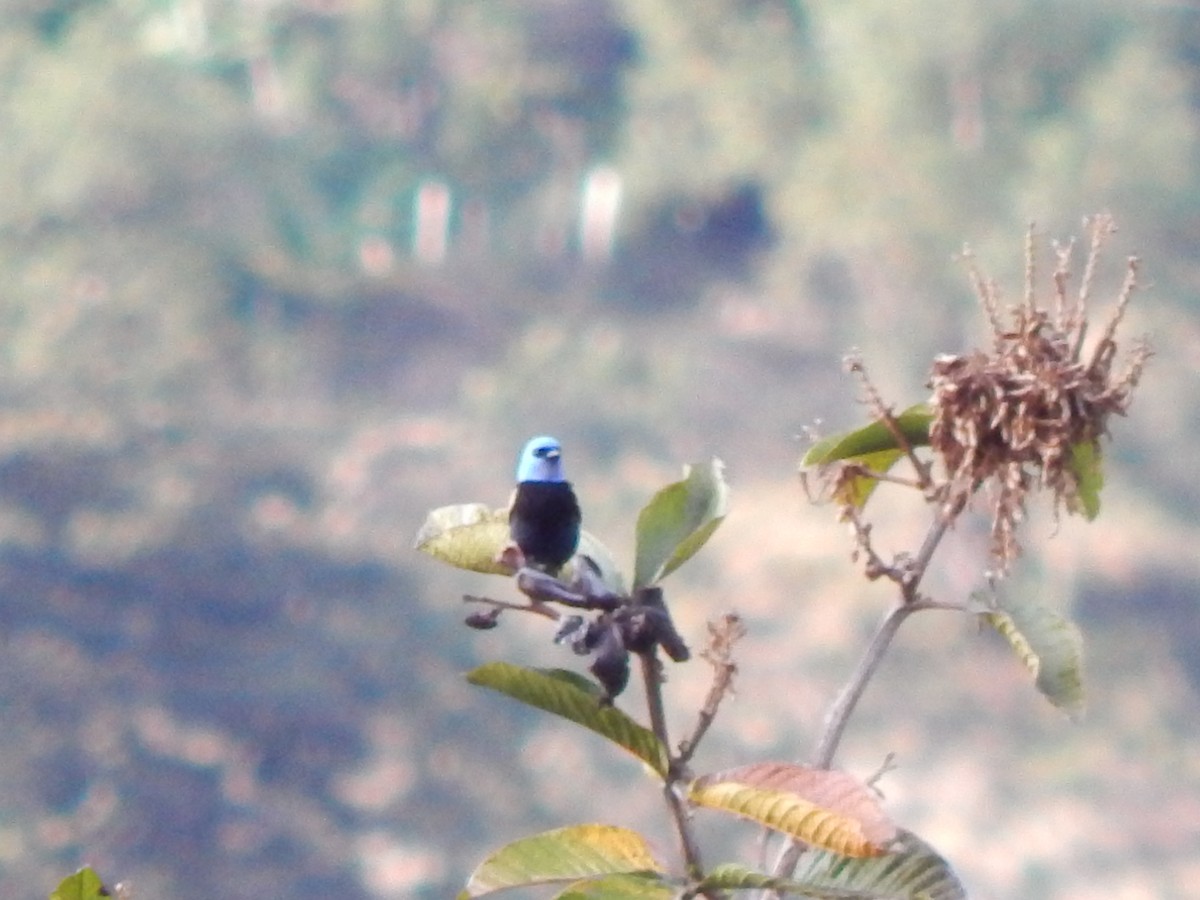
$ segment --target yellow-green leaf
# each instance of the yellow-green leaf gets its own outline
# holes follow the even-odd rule
[[[804,896],[826,898],[854,898],[864,900],[966,900],[966,890],[946,861],[931,847],[911,832],[900,830],[889,853],[872,858],[850,859],[824,850],[805,853],[790,880],[802,886]]]
[[[532,669],[502,662],[494,662],[480,666],[468,673],[467,679],[470,683],[490,688],[527,704],[575,722],[607,738],[645,762],[662,777],[666,775],[668,763],[667,749],[650,730],[639,724],[615,707],[602,705],[600,689],[574,673],[555,670]]]
[[[89,867],[85,867],[74,874],[62,880],[58,886],[50,895],[50,900],[107,900],[111,896],[94,870]]]
[[[457,568],[488,574],[513,575],[513,570],[497,561],[501,551],[510,544],[508,509],[494,509],[482,503],[468,503],[440,507],[429,512],[414,541],[415,548]],[[616,594],[625,594],[624,580],[609,549],[592,534],[583,530],[576,555],[586,555],[593,560],[605,585]],[[574,575],[574,563],[569,563],[559,575],[562,580],[570,582]]]
[[[667,486],[656,493],[641,511],[637,520],[634,583],[635,589],[648,586],[660,580],[692,557],[712,535],[727,513],[728,501],[728,487],[723,474],[724,464],[715,458],[706,463],[685,466],[683,479]]]
[[[820,848],[828,849],[846,856],[861,857],[882,854],[897,832],[870,791],[857,779],[845,772],[824,770],[787,763],[761,763],[712,774],[693,781],[689,788],[689,796],[693,803],[747,818]]]
[[[862,509],[880,482],[879,478],[867,473],[848,479],[837,488],[833,500]],[[904,451],[897,449],[889,449],[861,455],[854,458],[853,462],[863,467],[867,472],[879,475],[885,474],[904,456]]]
[[[640,835],[627,829],[601,824],[586,824],[557,829],[514,841],[489,856],[472,873],[465,888],[458,896],[460,900],[467,900],[514,887],[576,881],[593,877],[647,873],[661,874],[663,870]]]
[[[1004,599],[996,609],[983,613],[983,618],[1006,639],[1024,665],[1034,677],[1037,688],[1050,702],[1076,720],[1082,716],[1086,704],[1082,683],[1083,651],[1082,636],[1076,624],[1036,600],[1020,599]]]
[[[1098,443],[1094,441],[1084,441],[1071,446],[1070,467],[1076,482],[1076,494],[1070,512],[1082,512],[1087,520],[1092,521],[1098,516],[1100,509],[1100,492],[1104,483],[1101,452]]]
[[[512,570],[497,561],[497,557],[510,540],[507,510],[497,510],[479,502],[440,507],[429,512],[415,540],[415,548],[455,567],[487,574],[512,575]]]

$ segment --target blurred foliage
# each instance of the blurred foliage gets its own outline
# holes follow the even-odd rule
[[[1141,584],[1149,622],[1186,658],[1189,632],[1171,616],[1194,595],[1195,568],[1141,534],[1191,526],[1199,496],[1183,444],[1200,422],[1194,383],[1200,17],[1189,5],[696,0],[15,0],[0,25],[0,584],[6,729],[0,738],[0,894],[39,898],[85,860],[138,895],[230,899],[303,891],[343,897],[448,896],[495,836],[549,826],[571,791],[539,780],[538,753],[570,752],[555,734],[463,698],[454,674],[475,662],[460,632],[453,581],[406,555],[421,511],[466,496],[502,506],[509,488],[510,448],[551,424],[582,462],[576,477],[598,534],[624,534],[644,497],[673,472],[669,460],[721,454],[739,485],[773,478],[770,496],[790,491],[795,435],[816,411],[846,407],[841,427],[859,421],[835,360],[850,343],[880,362],[876,377],[908,397],[935,350],[958,349],[970,295],[950,258],[968,237],[981,259],[1017,268],[1013,238],[1034,218],[1042,233],[1071,235],[1077,215],[1110,207],[1158,282],[1145,327],[1161,331],[1157,397],[1136,410],[1149,424],[1136,430],[1109,469],[1105,500],[1120,509],[1119,488],[1137,466],[1140,513],[1155,524],[1104,544],[1115,563],[1079,578]],[[747,551],[770,547],[764,527],[744,517],[721,564],[698,560],[687,588],[714,604],[796,601],[791,561],[759,567],[763,581],[717,590],[725,570],[751,577]],[[578,250],[580,180],[597,165],[613,165],[623,186],[614,259],[586,262]],[[440,266],[418,262],[412,209],[423,186],[445,184],[451,196],[448,257]],[[1086,594],[1085,614],[1121,616],[1134,586]],[[580,761],[617,796],[626,770]],[[796,732],[776,722],[762,741]],[[1130,711],[1129,727],[1159,733]]]

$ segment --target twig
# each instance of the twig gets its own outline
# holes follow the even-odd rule
[[[1025,243],[1025,272],[1023,302],[1023,309],[1032,310],[1035,306],[1035,285],[1036,257],[1034,244],[1035,230],[1035,224],[1030,222],[1026,232]],[[998,322],[992,321],[993,334],[998,334],[1002,329],[998,328]],[[1055,321],[1061,320],[1062,307],[1060,302]]]
[[[500,609],[514,610],[514,611],[535,613],[556,621],[561,618],[561,614],[550,607],[539,601],[533,601],[528,604],[521,604],[498,600],[486,597],[471,595],[463,595],[463,602],[485,605]]]
[[[898,582],[902,579],[899,569],[886,563],[875,550],[871,542],[871,524],[863,522],[856,507],[848,506],[842,513],[850,523],[855,533],[856,547],[853,557],[856,561],[860,553],[866,556],[864,573],[868,579],[874,581],[883,576]]]
[[[969,246],[964,246],[961,257],[966,263],[969,277],[978,300],[991,328],[994,339],[999,342],[1004,329],[1000,316],[999,305],[998,287],[994,281],[985,278],[979,267],[973,251]]]
[[[912,488],[924,491],[928,489],[928,485],[923,483],[919,480],[889,473],[872,470],[867,467],[862,466],[862,475],[873,478],[879,482],[896,484],[905,487]]]
[[[941,601],[923,597],[916,600],[910,604],[911,611],[934,610],[950,611],[964,613],[978,612],[979,610],[966,603],[951,601]]]
[[[691,735],[680,744],[679,753],[675,763],[681,774],[694,754],[700,742],[715,718],[722,700],[732,689],[732,683],[738,667],[732,660],[732,649],[737,640],[744,636],[745,629],[737,615],[727,614],[719,625],[709,624],[711,639],[710,647],[701,655],[713,668],[713,680]]]
[[[692,831],[691,819],[684,797],[676,760],[672,759],[663,788],[664,797],[678,834],[686,871],[689,878],[697,880],[703,877],[704,869],[698,844]],[[638,654],[652,731],[666,748],[670,746],[663,701],[661,664],[654,649]],[[721,895],[707,891],[704,895],[716,900]]]
[[[851,354],[842,362],[848,371],[857,376],[866,395],[865,401],[875,415],[884,425],[912,465],[917,477],[918,484],[923,491],[930,487],[930,467],[917,456],[911,443],[904,434],[892,410],[885,402],[871,380],[861,357],[856,354]]]
[[[865,780],[865,785],[872,790],[879,796],[883,796],[877,785],[884,776],[897,768],[895,761],[895,753],[888,751],[878,770]]]

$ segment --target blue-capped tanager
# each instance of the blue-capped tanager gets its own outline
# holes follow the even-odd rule
[[[561,445],[554,437],[538,436],[529,440],[521,451],[516,474],[517,483],[509,513],[510,536],[525,557],[526,565],[556,576],[561,567],[574,556],[579,542],[581,522],[581,511],[575,494],[564,474]]]

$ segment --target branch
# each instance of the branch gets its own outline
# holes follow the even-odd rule
[[[601,583],[598,590],[596,583],[586,579],[569,586],[551,575],[525,566],[516,573],[516,588],[536,603],[557,603],[577,609],[611,611],[621,607],[622,598],[608,591]]]
[[[903,621],[914,611],[913,607],[901,602],[891,608],[878,627],[867,649],[850,678],[828,710],[815,755],[815,766],[829,769],[849,718]],[[805,846],[792,840],[782,847],[773,870],[775,877],[785,877],[793,872]]]
[[[850,717],[883,659],[901,625],[912,613],[928,608],[944,608],[944,605],[920,597],[918,589],[934,553],[951,524],[965,505],[967,499],[964,495],[944,504],[928,531],[915,558],[906,566],[885,567],[884,574],[895,581],[900,591],[900,597],[881,621],[866,650],[848,680],[828,710],[815,754],[814,765],[825,770],[831,766]],[[776,877],[785,877],[793,872],[804,848],[800,843],[790,842],[782,848],[774,868]],[[859,530],[860,544],[877,560],[869,544],[869,530],[866,536]]]
[[[901,593],[898,603],[887,613],[850,678],[827,713],[822,734],[818,743],[814,764],[823,769],[831,765],[848,720],[901,624],[911,613],[924,609],[946,607],[942,604],[919,597],[918,589],[934,553],[952,522],[966,503],[965,495],[946,504],[932,524],[915,558],[905,567],[884,567],[884,573],[896,581]],[[881,562],[869,545],[868,532],[859,531],[860,543],[874,561]]]
[[[917,590],[935,551],[952,522],[954,522],[965,507],[970,495],[964,492],[945,502],[925,538],[912,565],[911,574],[905,586],[905,602],[912,604],[918,602]]]
[[[870,643],[851,676],[827,712],[822,732],[815,753],[814,766],[825,769],[830,767],[850,716],[887,651],[901,624],[915,610],[907,604],[899,603],[891,608],[880,623]]]

